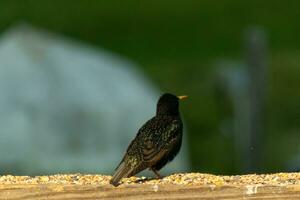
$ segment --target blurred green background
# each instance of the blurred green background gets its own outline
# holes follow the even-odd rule
[[[244,57],[244,41],[245,30],[252,26],[260,26],[267,34],[268,52],[267,106],[266,111],[266,131],[264,136],[262,172],[272,172],[286,170],[286,164],[300,153],[300,94],[299,90],[300,82],[300,2],[295,0],[279,1],[264,0],[240,1],[236,0],[212,1],[207,0],[197,1],[179,1],[175,0],[155,1],[116,1],[82,0],[78,1],[28,0],[23,1],[7,0],[0,0],[0,32],[16,22],[23,21],[77,39],[96,46],[103,47],[126,57],[138,63],[143,71],[161,91],[166,91],[177,94],[186,94],[190,97],[181,108],[188,129],[189,151],[193,171],[227,174],[239,173],[240,169],[235,164],[233,141],[231,136],[220,134],[220,125],[221,117],[213,87],[213,76],[217,60],[224,59],[243,61]]]

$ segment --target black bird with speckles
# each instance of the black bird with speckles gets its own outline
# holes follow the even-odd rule
[[[181,146],[182,140],[183,126],[179,111],[179,100],[188,97],[186,96],[177,96],[166,93],[160,97],[157,106],[156,115],[142,126],[139,130],[136,136],[129,146],[124,156],[110,182],[113,186],[119,186],[119,181],[123,178],[130,177],[148,168],[153,171],[158,178],[161,178],[158,172],[161,168],[165,166],[168,162],[172,161],[179,151]]]

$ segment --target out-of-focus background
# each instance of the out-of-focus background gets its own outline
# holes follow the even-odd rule
[[[241,1],[233,0],[213,2],[208,0],[196,1],[97,1],[61,1],[39,0],[21,1],[0,1],[0,174],[23,174],[30,175],[74,172],[111,174],[140,126],[154,114],[157,99],[164,92],[189,95],[189,99],[181,103],[180,107],[185,123],[184,146],[178,158],[164,169],[163,174],[188,171],[223,174],[254,173],[300,170],[300,25],[300,1]]]

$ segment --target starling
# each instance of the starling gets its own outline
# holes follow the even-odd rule
[[[179,111],[179,100],[187,98],[187,96],[177,96],[167,93],[160,97],[157,104],[156,115],[144,124],[139,130],[135,138],[129,145],[125,154],[110,182],[113,186],[119,186],[119,181],[123,178],[130,177],[148,168],[153,171],[157,178],[161,178],[158,172],[161,168],[165,166],[168,162],[172,161],[179,151],[181,146],[182,140],[183,126]]]

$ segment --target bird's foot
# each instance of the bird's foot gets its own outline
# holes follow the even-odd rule
[[[155,174],[157,179],[162,179],[163,178],[158,172],[158,171],[152,168],[151,167],[151,172],[152,170],[154,174]]]

